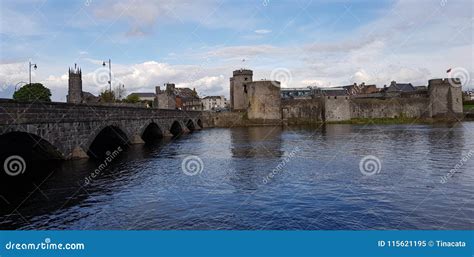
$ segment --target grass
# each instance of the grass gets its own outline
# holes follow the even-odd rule
[[[466,111],[474,111],[474,104],[465,104],[464,106],[463,104],[463,109]]]
[[[330,122],[328,123],[345,124],[401,124],[422,123],[430,123],[430,121],[425,119],[410,118],[404,117],[400,117],[396,118],[354,118],[348,121],[334,122]]]

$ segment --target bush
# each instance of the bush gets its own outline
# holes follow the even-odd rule
[[[26,84],[26,85],[22,87],[13,94],[13,99],[19,101],[34,101],[51,102],[51,93],[49,89],[45,87],[40,83],[33,83],[31,84]]]

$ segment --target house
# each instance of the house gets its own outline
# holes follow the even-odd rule
[[[89,92],[87,92],[83,91],[82,96],[83,102],[86,103],[95,103],[99,102],[99,97],[96,96]]]
[[[410,83],[397,83],[396,81],[392,81],[389,87],[385,87],[384,90],[384,92],[390,93],[397,92],[401,93],[404,92],[411,92],[416,91],[416,88]]]
[[[128,96],[138,96],[139,100],[142,101],[149,101],[153,102],[154,101],[156,96],[155,93],[142,93],[138,92],[136,93],[132,93]]]
[[[417,86],[414,88],[418,91],[427,91],[428,89],[428,87],[426,86]]]
[[[375,84],[369,85],[365,85],[364,81],[363,83],[362,83],[358,85],[355,83],[352,85],[345,86],[341,87],[344,88],[347,92],[347,94],[352,95],[370,94],[377,93],[380,91],[376,86]]]
[[[182,110],[186,110],[186,111],[190,110],[201,111],[203,107],[200,99],[195,89],[185,88],[175,88],[176,100],[176,108]]]
[[[203,110],[207,111],[212,110],[223,110],[227,108],[228,107],[228,103],[227,99],[223,96],[205,96],[201,101],[203,109]]]
[[[474,100],[474,91],[467,91],[463,92],[463,101],[470,101]]]

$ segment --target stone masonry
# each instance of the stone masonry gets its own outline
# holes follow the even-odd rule
[[[87,151],[98,134],[106,127],[113,126],[121,130],[129,143],[144,143],[141,137],[146,129],[150,124],[157,125],[164,136],[171,136],[170,130],[174,124],[178,124],[179,129],[183,132],[189,131],[188,128],[198,129],[202,127],[201,112],[195,111],[162,110],[149,108],[102,106],[95,106],[80,104],[54,103],[22,103],[9,100],[0,100],[0,135],[6,135],[11,132],[24,132],[47,141],[54,147],[59,157],[63,159],[71,159],[85,156]]]

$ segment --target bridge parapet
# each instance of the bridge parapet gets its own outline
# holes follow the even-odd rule
[[[85,156],[97,136],[106,128],[113,127],[115,131],[120,131],[120,136],[128,143],[142,143],[144,135],[151,123],[156,125],[152,126],[156,132],[146,132],[155,135],[169,136],[183,133],[192,129],[199,129],[202,125],[200,111],[188,111],[132,107],[127,107],[81,104],[59,103],[54,102],[48,103],[41,103],[19,102],[1,99],[0,104],[0,137],[6,137],[12,133],[24,133],[35,136],[51,144],[60,154],[60,158],[68,159]]]

